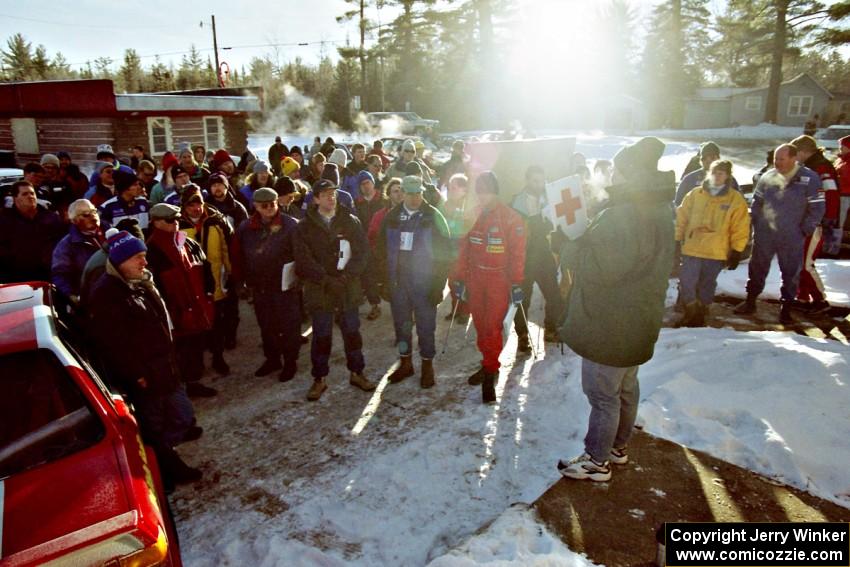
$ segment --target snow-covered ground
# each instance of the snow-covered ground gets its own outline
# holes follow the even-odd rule
[[[235,376],[213,382],[222,394],[197,404],[199,420],[207,431],[200,440],[180,448],[189,462],[202,464],[206,478],[196,487],[181,487],[173,498],[187,566],[215,565],[371,565],[469,565],[502,559],[509,565],[544,563],[548,554],[559,558],[551,564],[578,565],[583,558],[566,554],[547,535],[534,535],[533,517],[508,515],[479,538],[468,539],[516,502],[531,503],[559,478],[554,462],[580,453],[589,409],[580,384],[580,358],[551,345],[535,360],[530,357],[514,359],[515,336],[510,339],[502,358],[504,366],[498,389],[500,404],[489,408],[480,404],[480,390],[464,383],[479,361],[472,328],[466,341],[463,329],[455,328],[448,352],[436,360],[437,387],[423,392],[414,377],[399,385],[382,385],[371,395],[348,386],[338,336],[335,340],[330,389],[318,404],[303,399],[309,384],[307,348],[302,350],[301,371],[295,381],[281,385],[273,377],[258,379],[248,376],[262,360],[252,316],[245,310],[238,358],[231,356]],[[710,453],[840,503],[850,506],[850,473],[844,463],[850,444],[850,388],[846,346],[783,333],[740,333],[730,330],[663,330],[655,358],[641,369],[642,399],[640,418],[648,431]],[[396,359],[387,312],[376,322],[363,321],[367,370],[372,377],[386,376]],[[538,303],[531,308],[531,319],[542,318]],[[441,318],[437,333],[441,340],[448,323]]]
[[[712,140],[742,140],[789,141],[802,134],[802,128],[798,127],[779,126],[772,124],[763,123],[755,126],[741,126],[725,128],[693,129],[680,129],[674,130],[670,129],[643,131],[640,135],[649,136],[657,136],[662,138]]]
[[[837,306],[850,307],[850,261],[844,260],[821,259],[816,261],[816,266],[824,285],[828,301],[833,305]],[[718,278],[718,284],[716,293],[736,297],[746,298],[746,285],[748,277],[748,263],[744,263],[735,271],[722,270]],[[780,299],[781,276],[777,259],[774,257],[766,282],[766,286],[761,298],[766,299]]]

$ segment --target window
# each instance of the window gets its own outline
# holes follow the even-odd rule
[[[148,117],[147,121],[149,140],[149,146],[153,156],[160,156],[172,148],[171,122],[169,117]]]
[[[208,150],[215,151],[218,149],[224,148],[224,138],[223,119],[219,116],[205,116],[203,119],[204,125],[205,141],[205,145]]]
[[[38,136],[36,123],[35,119],[29,118],[11,118],[11,127],[16,153],[32,154],[36,154],[40,153],[38,141]]]
[[[10,476],[39,465],[60,459],[97,443],[106,434],[103,425],[88,406],[82,393],[58,358],[48,349],[12,353],[0,357],[0,479]]]
[[[789,97],[788,109],[787,114],[790,117],[806,117],[811,114],[813,102],[813,96],[809,95],[794,95]]]
[[[745,109],[749,111],[757,111],[761,110],[761,104],[762,96],[748,96],[745,101]]]

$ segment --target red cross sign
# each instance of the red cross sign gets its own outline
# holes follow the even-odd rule
[[[555,206],[555,212],[557,217],[564,217],[568,225],[572,225],[576,223],[576,211],[583,208],[582,200],[578,197],[573,197],[571,189],[568,187],[561,191],[561,202]]]
[[[579,237],[586,229],[588,222],[583,193],[581,177],[577,175],[572,175],[546,184],[546,193],[548,205],[543,209],[555,227],[559,227],[570,239]]]

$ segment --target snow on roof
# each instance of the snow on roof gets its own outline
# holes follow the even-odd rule
[[[261,112],[260,103],[258,97],[244,96],[200,96],[149,94],[120,94],[115,95],[117,111],[198,111],[241,112]]]

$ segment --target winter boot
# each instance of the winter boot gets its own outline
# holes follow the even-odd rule
[[[297,364],[294,362],[286,361],[282,370],[279,376],[279,381],[283,383],[292,380],[295,376],[297,372]]]
[[[548,344],[556,344],[561,342],[560,334],[557,329],[551,328],[547,328],[544,332],[544,342]]]
[[[201,470],[192,467],[185,463],[174,449],[170,447],[159,452],[161,468],[169,483],[175,485],[191,483],[199,481],[203,475]]]
[[[381,314],[381,309],[379,304],[373,304],[369,313],[367,314],[366,319],[371,321],[379,318]]]
[[[679,328],[684,327],[699,327],[704,326],[704,320],[703,307],[700,301],[697,300],[686,304],[684,313],[680,321],[675,326]]]
[[[735,307],[734,313],[739,314],[755,314],[757,309],[756,304],[756,295],[748,294],[746,300]]]
[[[191,425],[186,431],[181,442],[182,443],[194,441],[198,439],[202,436],[203,432],[203,428],[196,425]]]
[[[789,325],[795,323],[791,313],[791,307],[790,302],[781,302],[780,307],[779,322],[784,325]]]
[[[219,392],[215,389],[204,385],[199,382],[190,382],[186,384],[186,392],[189,398],[207,398],[216,396]]]
[[[307,394],[307,401],[318,401],[324,392],[328,388],[323,378],[316,378],[310,388]]]
[[[827,313],[831,308],[830,304],[824,299],[822,299],[813,302],[811,306],[811,314],[820,314]]]
[[[279,358],[275,359],[266,359],[262,365],[255,371],[254,375],[257,377],[261,377],[266,376],[282,368]]]
[[[519,335],[517,343],[517,351],[521,353],[528,353],[531,349],[528,336],[526,335]]]
[[[485,404],[491,404],[496,402],[495,384],[498,377],[498,373],[488,373],[484,373],[484,377],[482,383],[482,402]]]
[[[400,363],[397,369],[392,372],[388,378],[389,382],[394,384],[402,381],[408,377],[412,376],[415,372],[412,362],[412,355],[402,355],[400,358]]]
[[[213,354],[212,366],[215,371],[221,376],[228,376],[230,372],[230,368],[224,359],[221,353]]]
[[[433,365],[433,361],[430,359],[422,359],[421,364],[420,384],[422,389],[429,389],[435,385]]]
[[[373,383],[366,379],[363,373],[351,372],[350,377],[350,384],[364,391],[369,392],[376,390],[377,385]]]
[[[484,378],[485,372],[482,366],[473,374],[468,378],[468,384],[473,386],[482,384]]]

